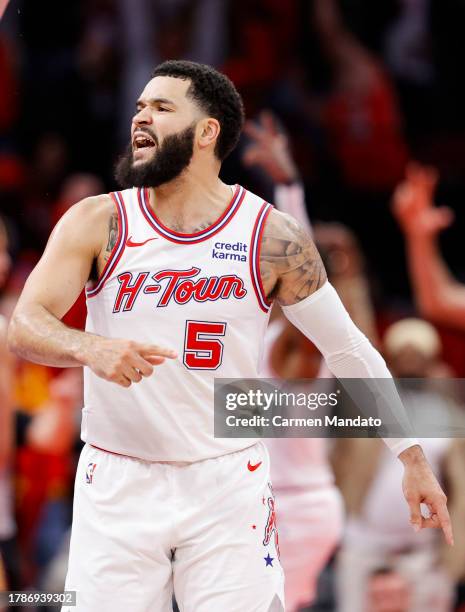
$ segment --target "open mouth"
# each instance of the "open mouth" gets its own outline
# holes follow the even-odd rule
[[[139,132],[134,135],[133,140],[133,152],[135,153],[140,151],[152,149],[156,146],[154,141],[149,135],[145,133]]]

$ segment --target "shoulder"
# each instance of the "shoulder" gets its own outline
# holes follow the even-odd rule
[[[298,236],[304,237],[306,234],[304,230],[294,217],[286,213],[280,212],[274,207],[270,209],[265,226],[264,235],[274,235],[279,236],[282,238],[294,239]],[[311,240],[310,237],[307,233],[307,237]]]
[[[71,231],[76,230],[87,229],[92,233],[93,229],[97,228],[102,224],[106,226],[110,217],[117,214],[116,206],[113,200],[109,194],[103,194],[101,195],[89,197],[82,200],[72,206],[68,210],[58,222],[54,229],[54,233],[58,233],[64,230]]]
[[[116,207],[114,202],[109,194],[102,194],[97,196],[92,196],[84,199],[73,205],[63,216],[58,223],[57,228],[61,225],[68,225],[77,222],[87,225],[106,219],[113,214],[116,214]]]
[[[265,253],[270,249],[277,254],[284,256],[299,255],[308,255],[317,254],[316,248],[312,239],[308,232],[297,222],[295,218],[286,213],[271,209],[265,224],[263,235],[262,251]],[[288,260],[289,263],[297,263],[294,261]]]
[[[74,247],[89,249],[95,253],[99,252],[108,230],[109,224],[117,222],[117,207],[109,194],[103,194],[83,199],[71,207],[58,222],[53,231],[49,243],[62,243],[68,248]]]

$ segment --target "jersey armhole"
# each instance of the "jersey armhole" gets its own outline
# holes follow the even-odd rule
[[[263,284],[260,272],[260,257],[263,233],[266,220],[273,207],[270,203],[264,202],[260,209],[256,219],[252,233],[249,264],[250,264],[250,273],[253,287],[257,298],[258,304],[262,311],[268,313],[273,303],[268,300],[264,290]]]
[[[111,192],[110,195],[115,204],[118,217],[118,234],[116,242],[104,267],[98,279],[93,285],[86,289],[86,297],[93,297],[99,293],[113,272],[123,253],[127,238],[127,217],[125,209],[124,200],[121,192]]]

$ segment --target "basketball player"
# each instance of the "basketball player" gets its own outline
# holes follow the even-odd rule
[[[328,281],[313,242],[293,220],[238,185],[228,186],[218,179],[222,161],[235,146],[243,125],[243,104],[231,81],[210,67],[183,61],[168,61],[157,67],[139,98],[132,123],[130,147],[116,169],[123,191],[86,199],[70,209],[55,228],[43,256],[27,282],[12,320],[9,335],[10,348],[27,359],[56,366],[85,366],[85,402],[81,435],[86,442],[77,470],[67,589],[77,590],[77,612],[170,611],[173,588],[181,612],[261,612],[283,610],[283,580],[267,452],[262,443],[249,439],[216,439],[213,435],[213,377],[256,377],[271,303],[276,298],[291,321],[313,339],[336,376],[390,376],[383,360],[353,324]],[[450,543],[452,538],[446,500],[420,449],[412,440],[391,440],[391,446],[405,464],[404,487],[416,528],[442,526]],[[67,328],[60,320],[86,285],[88,316],[85,332]],[[428,502],[432,517],[421,518],[420,500]],[[95,147],[102,135],[95,134]]]

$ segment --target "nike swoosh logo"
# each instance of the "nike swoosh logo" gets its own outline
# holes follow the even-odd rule
[[[249,471],[253,472],[254,471],[260,467],[262,463],[261,461],[258,463],[254,465],[251,464],[249,459],[249,461],[247,466],[249,470]]]
[[[133,242],[132,240],[132,236],[131,236],[127,239],[126,244],[126,246],[131,247],[137,247],[142,246],[149,242],[149,241],[157,239],[157,237],[152,237],[142,242]]]

